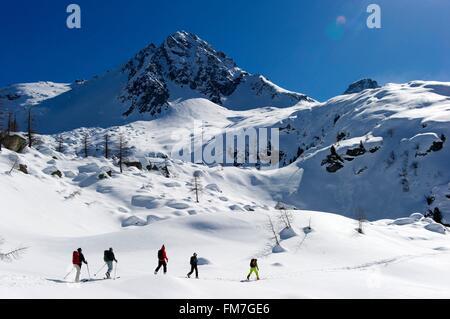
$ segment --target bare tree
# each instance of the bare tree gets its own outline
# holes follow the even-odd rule
[[[124,159],[127,155],[127,144],[128,144],[123,133],[120,133],[119,136],[118,152],[118,156],[119,162],[120,172],[123,173],[123,161]]]
[[[268,216],[268,222],[267,227],[270,232],[271,232],[273,237],[270,238],[273,240],[274,240],[277,246],[280,246],[280,241],[278,237],[277,230],[276,232],[275,226],[270,216]]]
[[[12,112],[8,112],[7,129],[7,135],[11,135],[13,123],[13,116]]]
[[[31,106],[28,110],[27,124],[27,128],[28,146],[31,148],[35,142],[33,124],[34,120],[33,119]]]
[[[4,117],[5,111],[3,107],[3,105],[1,99],[0,100],[0,152],[2,149],[2,143],[4,136]]]
[[[64,139],[62,135],[58,135],[56,138],[57,146],[57,152],[62,153],[64,150]]]
[[[9,262],[17,259],[20,258],[27,248],[26,247],[23,247],[15,249],[14,250],[3,253],[4,252],[0,251],[0,261]],[[1,237],[0,239],[0,244],[1,246],[4,242],[4,241]]]
[[[110,155],[109,144],[109,136],[107,132],[104,136],[104,157],[108,159]]]
[[[196,202],[199,203],[199,194],[202,190],[203,189],[202,186],[200,178],[201,178],[202,174],[202,172],[200,171],[195,171],[193,174],[193,181],[191,191],[195,192],[196,198]]]
[[[83,137],[83,148],[84,156],[86,159],[89,155],[90,139],[89,133],[85,133]]]
[[[280,211],[279,218],[280,222],[287,228],[292,229],[293,219],[292,213],[285,209],[284,209]]]
[[[19,126],[17,120],[17,116],[15,113],[12,121],[11,128],[12,132],[18,132],[19,130]]]
[[[356,231],[360,234],[364,234],[364,223],[366,222],[366,218],[363,209],[358,207],[356,210],[356,219],[358,223],[358,228],[357,226]]]

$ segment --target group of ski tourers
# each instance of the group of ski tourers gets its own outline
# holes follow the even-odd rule
[[[80,282],[80,275],[83,262],[88,268],[88,263],[83,254],[81,248],[79,248],[73,252],[72,259],[72,263],[76,271],[75,282]],[[101,271],[107,265],[107,271],[104,279],[111,279],[111,275],[113,271],[114,267],[114,261],[116,264],[118,263],[114,253],[113,248],[108,248],[110,249],[104,251],[104,259],[105,265],[99,270]],[[155,276],[159,271],[162,267],[165,275],[167,271],[168,258],[166,250],[165,245],[163,245],[157,254],[158,260],[158,265],[154,272]],[[189,279],[195,273],[196,278],[199,279],[198,266],[198,262],[197,253],[194,253],[190,258],[190,263],[191,269],[187,276]],[[259,281],[259,268],[257,263],[257,259],[251,259],[250,266],[250,271],[247,277],[249,281],[251,276],[254,272]],[[116,266],[117,271],[117,265]]]

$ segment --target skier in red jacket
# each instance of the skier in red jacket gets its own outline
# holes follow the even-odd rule
[[[167,272],[167,267],[168,259],[165,247],[165,245],[164,244],[158,252],[158,266],[155,270],[155,275],[157,274],[161,267],[163,267],[165,275]]]
[[[82,253],[82,249],[80,248],[77,249],[77,250],[73,252],[72,261],[72,263],[76,270],[76,275],[75,280],[78,284],[79,280],[81,271],[82,263],[84,263],[87,265],[88,263]]]

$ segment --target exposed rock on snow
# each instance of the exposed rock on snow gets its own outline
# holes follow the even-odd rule
[[[256,207],[257,206],[249,205],[245,205],[244,208],[246,211],[250,211],[251,212],[255,211]]]
[[[345,94],[350,94],[362,92],[363,90],[370,89],[380,88],[380,87],[377,82],[371,79],[362,79],[353,83],[352,83],[344,93]]]
[[[244,211],[241,206],[235,204],[230,206],[229,205],[229,209],[233,211]]]
[[[297,208],[295,206],[284,203],[279,201],[275,206],[275,209],[278,210],[297,210]]]
[[[20,153],[24,150],[27,145],[27,140],[24,138],[16,134],[12,135],[9,135],[1,133],[0,139],[3,146],[8,149],[15,152]]]

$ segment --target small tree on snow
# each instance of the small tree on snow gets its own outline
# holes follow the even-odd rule
[[[356,219],[358,223],[358,228],[357,226],[356,231],[360,234],[364,234],[364,223],[366,222],[366,218],[364,212],[361,208],[358,208],[356,211]]]
[[[88,133],[85,133],[83,137],[83,150],[84,156],[86,159],[89,155],[90,141],[90,137]]]
[[[109,147],[109,136],[107,132],[104,136],[104,157],[108,159],[110,154]]]
[[[280,237],[283,241],[284,240],[297,236],[297,235],[293,228],[293,218],[292,214],[288,210],[284,209],[280,211],[279,218],[280,223],[284,226],[280,233]]]
[[[200,171],[195,171],[193,174],[193,181],[191,191],[195,192],[196,198],[196,202],[199,203],[199,194],[202,190],[202,186],[200,178],[201,178],[202,174],[202,172]]]
[[[120,173],[123,173],[123,163],[124,159],[127,155],[127,142],[123,133],[120,133],[119,137],[118,146],[118,157],[119,161]]]
[[[57,148],[57,152],[62,153],[64,151],[64,147],[63,142],[64,144],[64,140],[62,136],[63,135],[58,135],[56,138]]]
[[[268,220],[267,227],[269,231],[270,231],[272,235],[271,239],[275,241],[276,246],[280,246],[280,240],[279,240],[277,232],[274,224],[270,216],[268,216]]]
[[[14,132],[19,132],[19,125],[17,120],[17,116],[15,113],[14,115],[11,126],[11,130]]]
[[[27,131],[28,143],[28,147],[32,147],[35,141],[35,137],[34,136],[35,132],[33,126],[34,120],[31,107],[28,109],[27,124]]]
[[[284,228],[290,229],[292,228],[293,220],[293,218],[292,213],[285,209],[284,209],[280,211],[279,218],[280,222],[286,227]]]
[[[0,251],[0,261],[6,262],[10,262],[19,258],[20,258],[27,248],[26,247],[22,247],[11,251],[5,252]],[[0,247],[4,242],[4,241],[1,237],[0,240]]]
[[[2,149],[2,143],[4,135],[4,114],[5,114],[3,106],[1,99],[0,100],[0,152]]]

